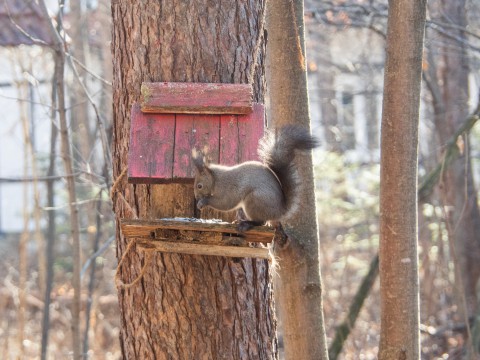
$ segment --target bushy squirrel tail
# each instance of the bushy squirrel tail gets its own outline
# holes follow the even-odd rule
[[[294,213],[299,205],[301,189],[301,180],[293,163],[295,156],[295,150],[308,151],[313,149],[320,145],[317,138],[313,137],[308,130],[296,125],[288,125],[278,129],[274,129],[268,132],[260,142],[259,151],[259,155],[265,165],[269,167],[276,175],[281,184],[284,196],[284,205],[285,211],[284,218],[288,217]]]

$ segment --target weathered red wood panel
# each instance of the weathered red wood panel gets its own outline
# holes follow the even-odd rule
[[[153,114],[143,113],[138,104],[132,107],[131,135],[128,164],[128,177],[130,182],[137,183],[159,183],[192,181],[195,173],[191,158],[193,148],[207,153],[210,161],[227,165],[232,165],[245,161],[258,159],[257,150],[259,139],[263,136],[264,128],[264,106],[260,104],[254,104],[252,113],[247,115],[160,114]]]
[[[257,150],[259,141],[264,133],[264,105],[254,103],[253,112],[247,115],[222,115],[220,125],[220,163],[226,165],[231,165],[250,160],[258,160]]]
[[[132,105],[131,116],[131,132],[128,161],[128,180],[133,183],[153,183],[172,178],[175,120],[174,114],[146,114],[142,113],[138,104]]]
[[[194,168],[191,161],[192,153],[192,149],[195,148],[200,151],[204,151],[208,154],[208,158],[213,162],[218,162],[219,156],[219,136],[220,116],[216,115],[201,115],[179,114],[176,117],[175,148],[174,151],[174,162],[173,177],[182,179],[185,178],[193,178],[195,174]]]
[[[195,83],[175,83],[161,82],[152,83],[147,82],[142,83],[141,92],[142,95],[141,106],[143,112],[154,113],[177,113],[214,114],[247,114],[252,112],[252,105],[253,93],[252,86],[248,84]]]
[[[222,115],[220,121],[220,138],[219,159],[219,163],[225,165],[231,166],[236,164],[240,162],[240,159],[238,149],[239,143],[238,115]]]
[[[238,143],[239,161],[241,162],[249,160],[257,160],[259,159],[257,151],[259,140],[264,136],[265,120],[265,112],[264,105],[255,103],[253,107],[253,112],[247,115],[239,115],[238,118],[239,138]]]

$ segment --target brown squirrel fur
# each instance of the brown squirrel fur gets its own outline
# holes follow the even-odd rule
[[[249,161],[233,166],[225,166],[217,164],[208,164],[203,154],[193,151],[193,160],[196,170],[194,190],[198,208],[210,207],[219,211],[242,210],[246,220],[239,223],[239,230],[244,231],[255,225],[259,225],[269,221],[281,221],[291,216],[298,209],[301,183],[297,172],[294,166],[295,150],[308,151],[318,146],[318,140],[310,135],[309,131],[298,126],[289,125],[272,131],[267,132],[266,136],[261,140],[258,151],[262,162],[254,161]]]

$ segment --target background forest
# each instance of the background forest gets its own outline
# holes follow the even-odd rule
[[[42,1],[6,0],[0,3],[0,107],[3,111],[0,132],[0,275],[0,350],[6,359],[67,358],[71,352],[72,310],[75,261],[80,265],[79,277],[82,285],[79,329],[82,334],[82,349],[92,359],[120,359],[118,301],[114,278],[117,262],[114,241],[115,228],[109,189],[114,185],[110,150],[112,134],[112,77],[110,0],[49,0],[45,9]],[[379,151],[386,27],[388,6],[386,1],[369,0],[305,1],[305,13],[309,93],[312,130],[323,142],[314,155],[326,329],[331,358],[354,359],[375,359],[378,352],[380,325],[377,254],[379,237]],[[431,0],[428,5],[423,63],[419,161],[419,246],[421,349],[423,359],[460,359],[480,348],[480,305],[477,294],[480,271],[480,216],[478,208],[480,130],[476,123],[479,117],[480,59],[480,3],[472,0]],[[78,234],[73,233],[69,210],[71,201],[78,207]],[[55,26],[67,46],[64,53],[58,49],[59,40],[51,36],[50,26]],[[60,82],[56,65],[64,54],[65,75]],[[352,330],[343,344],[337,332],[343,325]],[[58,96],[58,87],[65,87],[65,97]],[[63,102],[66,111],[63,115],[56,112]],[[62,156],[66,148],[72,149],[69,157]]]

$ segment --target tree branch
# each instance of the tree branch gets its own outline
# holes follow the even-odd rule
[[[465,133],[469,132],[480,118],[480,101],[474,113],[467,118],[462,126],[455,132],[446,145],[445,154],[442,161],[426,176],[424,178],[418,192],[418,202],[424,202],[432,192],[434,187],[437,183],[443,170],[455,159],[456,159],[459,153],[457,142],[458,137]]]
[[[80,172],[74,172],[76,173],[65,175],[61,175],[55,176],[51,175],[40,177],[0,177],[0,183],[12,183],[42,181],[47,181],[45,182],[51,181],[60,180],[72,177],[77,177],[82,173]]]
[[[338,326],[335,335],[334,339],[329,348],[329,359],[333,360],[337,359],[342,350],[345,341],[348,337],[352,329],[367,296],[374,284],[378,274],[379,266],[379,258],[377,253],[371,262],[369,269],[352,301],[346,318],[343,323]]]

